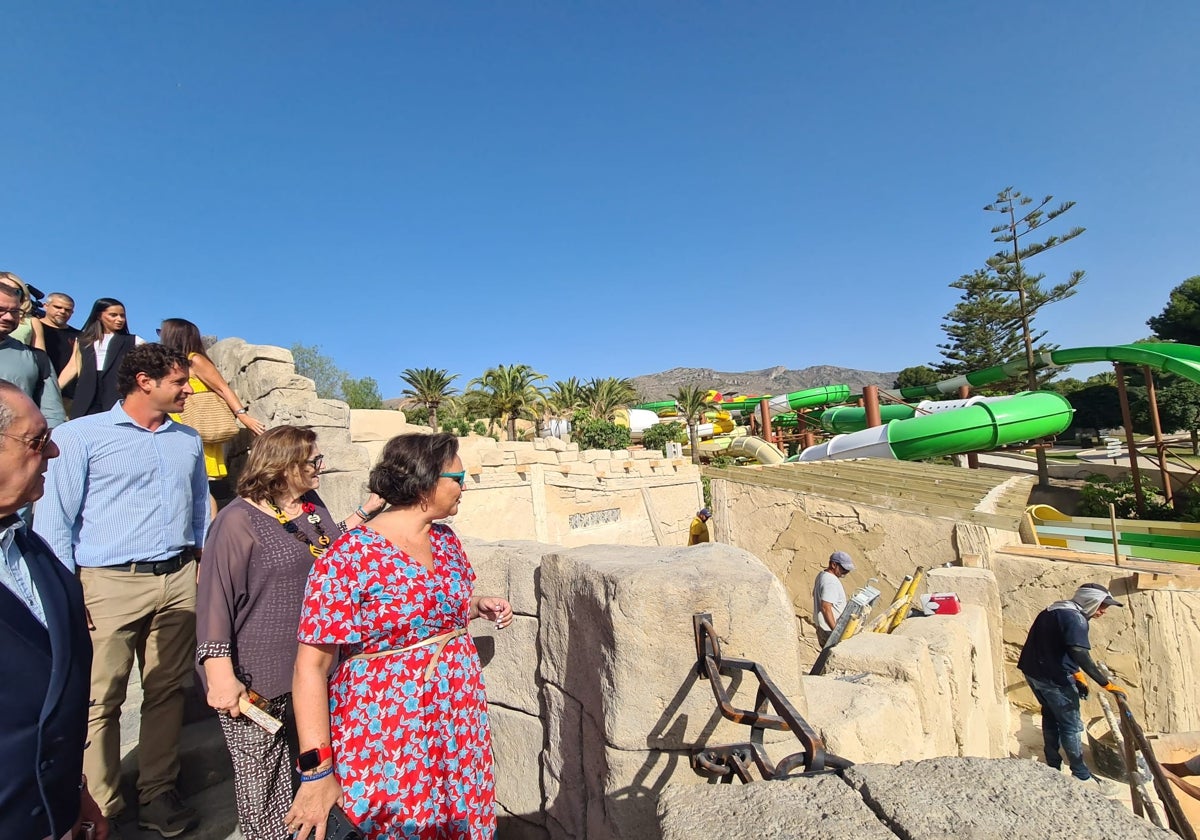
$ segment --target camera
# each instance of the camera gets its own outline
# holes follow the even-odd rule
[[[29,293],[30,311],[30,317],[37,318],[42,318],[46,315],[43,298],[46,294],[32,284],[25,283]]]

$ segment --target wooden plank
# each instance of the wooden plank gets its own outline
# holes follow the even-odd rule
[[[1143,572],[1139,571],[1135,574],[1136,588],[1140,590],[1200,591],[1200,573],[1189,575]]]

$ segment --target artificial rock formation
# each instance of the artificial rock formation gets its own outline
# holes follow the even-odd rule
[[[497,795],[503,838],[623,838],[640,840],[657,835],[656,796],[669,781],[700,786],[706,780],[691,769],[688,757],[695,746],[746,741],[749,730],[720,718],[709,684],[697,677],[691,615],[710,612],[726,655],[758,660],[803,715],[806,709],[788,603],[782,587],[755,558],[729,546],[713,545],[673,549],[600,546],[567,549],[527,542],[484,543],[467,539],[466,546],[477,576],[476,592],[508,596],[516,614],[513,629],[498,632],[482,621],[470,628],[484,661],[497,767]],[[800,743],[789,733],[770,733],[769,748],[777,758],[795,751]],[[744,707],[754,706],[754,680],[743,680],[735,702]]]
[[[1176,835],[1156,827],[1085,785],[1032,761],[1008,759],[939,758],[893,765],[861,763],[843,772],[843,778],[827,775],[743,786],[721,786],[667,790],[660,803],[662,840],[727,836],[733,829],[741,837],[820,839],[840,837],[917,840],[1020,838],[1121,838],[1125,840],[1166,840]]]

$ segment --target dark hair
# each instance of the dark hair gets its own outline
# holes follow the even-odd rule
[[[410,507],[418,503],[436,487],[441,473],[457,454],[458,446],[457,436],[449,433],[425,434],[418,433],[395,436],[387,442],[379,459],[369,475],[368,486],[371,492],[378,494],[391,506],[402,508]]]
[[[317,434],[310,429],[291,426],[277,426],[255,439],[238,479],[237,490],[238,495],[249,500],[259,502],[278,496],[288,489],[290,472],[304,464],[317,440]]]
[[[93,344],[101,338],[103,331],[103,327],[99,317],[106,310],[114,306],[120,306],[124,309],[124,304],[119,300],[112,298],[100,298],[95,301],[89,314],[80,332],[80,347]],[[121,334],[129,334],[127,323],[119,332]],[[125,390],[120,393],[129,393]]]
[[[190,369],[186,355],[157,343],[145,343],[129,350],[125,355],[118,370],[117,385],[119,395],[126,396],[130,394],[137,388],[137,376],[143,373],[156,382],[170,374],[176,366],[186,373]]]
[[[182,318],[168,318],[163,320],[160,330],[159,337],[160,343],[169,348],[180,351],[186,356],[196,353],[206,356],[204,346],[199,329],[194,323]]]

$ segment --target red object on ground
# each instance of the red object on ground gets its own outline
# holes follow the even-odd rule
[[[952,615],[959,614],[961,605],[957,594],[953,593],[936,593],[930,596],[930,605],[937,604],[936,615]]]

